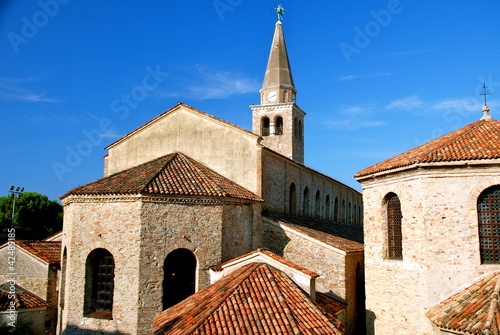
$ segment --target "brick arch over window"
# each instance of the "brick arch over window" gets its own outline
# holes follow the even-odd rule
[[[261,120],[261,134],[262,136],[266,136],[270,135],[270,119],[267,117],[263,117]]]
[[[481,261],[483,263],[500,263],[500,185],[496,185],[488,188],[479,195],[477,202],[478,221]]]
[[[403,259],[403,255],[402,250],[403,247],[402,242],[402,216],[401,205],[399,197],[394,193],[390,193],[385,196],[386,215],[386,219],[388,232],[387,239],[387,247],[388,252],[387,257],[390,259]]]
[[[276,116],[275,121],[275,135],[282,135],[283,133],[283,118],[280,116]]]
[[[195,293],[196,273],[197,260],[195,255],[190,250],[182,248],[179,248],[168,254],[164,262],[163,298],[163,310],[164,310],[174,305]]]
[[[108,319],[112,318],[113,299],[114,291],[114,273],[115,265],[113,256],[108,250],[101,248],[92,250],[86,259],[85,276],[85,287],[84,310],[84,315],[88,317]]]

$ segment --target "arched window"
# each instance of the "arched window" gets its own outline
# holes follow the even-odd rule
[[[331,210],[330,197],[328,194],[326,197],[325,204],[325,208],[324,219],[327,220],[331,220]]]
[[[348,220],[346,220],[348,224],[352,224],[352,209],[351,202],[348,203],[347,219]]]
[[[339,207],[338,198],[336,197],[334,201],[334,222],[339,222]]]
[[[288,92],[286,89],[283,94],[283,101],[281,102],[285,103],[289,101],[287,101],[288,99]]]
[[[181,248],[175,250],[168,254],[164,262],[163,300],[163,310],[164,310],[178,303],[195,293],[196,263],[197,263],[195,255],[190,250]]]
[[[298,124],[298,128],[299,140],[303,139],[303,125],[302,121],[299,120]]]
[[[341,223],[346,223],[346,207],[345,200],[342,200],[341,211]]]
[[[353,206],[353,210],[351,215],[352,217],[352,224],[356,225],[358,224],[357,215],[357,206],[355,203]]]
[[[297,215],[297,211],[296,200],[297,202],[296,188],[294,183],[293,182],[290,186],[289,195],[289,214],[292,215]]]
[[[282,135],[283,133],[283,118],[281,116],[277,116],[275,119],[275,135]]]
[[[266,136],[270,135],[270,121],[268,117],[263,117],[261,123],[262,121],[262,127],[261,132],[262,136]]]
[[[388,235],[388,259],[403,259],[402,248],[402,216],[400,200],[396,194],[391,193],[386,196],[386,204],[387,208],[386,211],[387,215]]]
[[[309,191],[308,187],[305,187],[303,195],[303,216],[308,216],[309,212],[310,205],[309,196]]]
[[[495,185],[484,190],[480,195],[477,202],[478,220],[480,245],[481,263],[500,263],[500,185]]]
[[[316,218],[320,218],[321,214],[321,204],[320,193],[319,189],[316,193],[315,200],[315,211],[314,215]]]
[[[85,284],[84,315],[88,317],[110,319],[112,319],[113,296],[114,288],[114,270],[115,266],[112,254],[109,251],[99,248],[94,250],[88,255],[86,263],[85,274],[86,283]]]

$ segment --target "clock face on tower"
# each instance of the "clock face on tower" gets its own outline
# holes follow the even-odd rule
[[[275,91],[270,91],[267,96],[268,101],[273,102],[277,100],[278,96],[277,92]]]

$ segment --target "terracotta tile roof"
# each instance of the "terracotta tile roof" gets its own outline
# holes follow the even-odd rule
[[[482,278],[464,290],[452,296],[433,307],[426,314],[434,324],[443,329],[452,331],[463,334],[498,334],[500,322],[499,297],[500,284],[500,272],[496,272]]]
[[[215,172],[181,153],[174,153],[153,160],[135,167],[125,170],[71,190],[60,198],[62,199],[70,195],[99,195],[122,194],[157,194],[162,195],[216,197],[235,198],[256,201],[263,201],[260,197]]]
[[[255,254],[263,254],[277,261],[282,263],[287,266],[302,272],[310,277],[315,278],[320,275],[308,269],[294,263],[274,253],[266,248],[260,248],[255,251],[246,254],[235,258],[218,266],[212,267],[212,271],[221,271],[225,265],[233,263],[238,260],[243,259]]]
[[[374,165],[364,169],[355,174],[355,179],[376,173],[419,164],[426,163],[447,162],[469,160],[484,160],[500,158],[500,121],[491,119],[489,120],[480,120],[431,141],[380,163]]]
[[[174,112],[180,107],[183,107],[204,116],[222,123],[227,125],[231,127],[252,135],[258,138],[259,136],[243,128],[237,126],[228,122],[211,115],[203,112],[190,106],[180,102],[178,102],[176,106],[174,106],[161,114],[155,117],[146,123],[116,141],[109,145],[104,149],[108,150],[111,147],[147,127],[151,124],[164,117],[165,116]]]
[[[155,335],[173,335],[253,334],[257,335],[270,334],[343,334],[340,323],[320,310],[292,280],[279,271],[266,264],[258,263],[252,263],[234,271],[207,288],[198,292],[176,305],[164,311],[153,320]]]
[[[61,248],[61,241],[38,241],[34,240],[28,241],[22,241],[16,240],[15,243],[22,248],[35,255],[50,264],[60,266]]]
[[[267,218],[277,223],[281,224],[336,248],[348,252],[364,252],[364,244],[363,228],[358,226],[348,225],[313,219],[291,216],[282,215],[273,213],[265,216]]]
[[[14,298],[16,309],[29,308],[42,307],[46,307],[48,306],[47,302],[33,293],[17,285],[14,285],[15,289],[15,298]],[[7,310],[9,307],[11,302],[10,291],[11,283],[5,283],[0,286],[0,310]]]
[[[320,292],[316,292],[316,303],[321,309],[327,313],[328,313],[333,316],[338,312],[347,307],[347,305],[346,304],[336,300],[333,298],[325,294]]]

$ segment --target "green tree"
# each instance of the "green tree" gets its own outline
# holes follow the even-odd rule
[[[38,240],[43,239],[61,230],[62,228],[62,206],[56,200],[49,200],[47,196],[34,192],[23,192],[16,200],[14,220],[14,227],[16,230],[16,239],[22,239],[27,240],[34,239]],[[13,197],[11,196],[0,197],[0,227],[2,235],[1,240],[3,243],[6,239],[6,234],[11,225]]]

